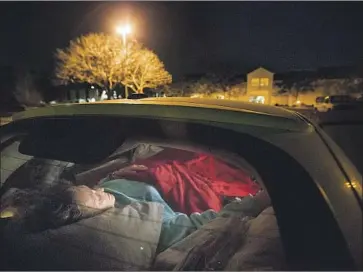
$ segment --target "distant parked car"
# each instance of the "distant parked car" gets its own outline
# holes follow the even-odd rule
[[[320,96],[316,98],[314,106],[314,109],[317,110],[317,106],[321,106],[324,102],[325,97],[324,96]]]
[[[349,109],[353,107],[354,107],[354,100],[351,96],[347,95],[333,95],[331,96],[321,97],[317,97],[316,99],[315,110],[321,112],[327,112],[333,110],[338,110]]]

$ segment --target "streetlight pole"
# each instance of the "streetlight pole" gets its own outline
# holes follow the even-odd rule
[[[123,32],[122,37],[123,35],[123,45],[125,49],[125,64],[126,68],[125,66],[126,69],[125,70],[127,69],[127,63],[126,63],[128,59],[127,51],[126,36],[126,32]],[[128,96],[128,87],[125,83],[125,97],[127,100]],[[125,72],[126,74],[126,71]]]
[[[116,31],[117,33],[122,35],[123,43],[123,45],[125,49],[125,59],[126,57],[125,63],[127,60],[127,44],[126,35],[131,33],[131,27],[128,25],[124,25],[126,26],[121,26],[116,29]],[[128,88],[126,84],[125,86],[125,98],[129,97],[128,96]],[[127,65],[126,66],[127,68]]]

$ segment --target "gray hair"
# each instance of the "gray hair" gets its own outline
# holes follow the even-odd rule
[[[17,213],[11,221],[22,227],[20,227],[23,231],[30,232],[37,232],[56,228],[79,221],[81,219],[91,217],[100,213],[104,210],[97,210],[74,203],[72,200],[68,189],[72,186],[63,184],[58,186],[53,187],[42,190],[29,190],[31,189],[21,190],[17,189],[12,192],[2,199],[2,206],[7,206],[17,208]]]

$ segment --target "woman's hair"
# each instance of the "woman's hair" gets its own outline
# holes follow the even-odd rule
[[[22,229],[25,231],[34,232],[42,231],[51,228],[57,228],[64,225],[76,222],[81,219],[93,216],[103,211],[96,211],[93,209],[83,206],[77,204],[72,201],[72,197],[69,192],[70,185],[61,184],[62,185],[44,189],[45,190],[17,190],[10,195],[10,200],[5,201],[4,205],[15,207],[18,211],[13,220],[20,224]]]

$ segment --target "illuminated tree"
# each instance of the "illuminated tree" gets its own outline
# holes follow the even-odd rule
[[[177,97],[189,97],[192,93],[191,86],[190,82],[184,81],[179,81],[181,82],[177,82],[170,85],[165,85],[162,90],[166,96]]]
[[[339,94],[344,95],[349,94],[353,94],[360,93],[363,88],[363,79],[358,77],[356,78],[332,79],[328,80],[324,79],[320,79],[316,81],[316,85],[321,88],[322,88],[324,95]]]
[[[306,93],[308,92],[312,92],[315,90],[316,86],[315,80],[311,78],[298,75],[297,75],[293,77],[290,77],[282,81],[281,83],[277,84],[280,89],[279,88],[279,93],[282,94],[287,93],[291,95],[295,98],[295,101],[297,101],[300,94]]]
[[[73,41],[71,41],[69,47],[63,50],[58,49],[56,53],[56,58],[58,61],[56,71],[56,76],[62,84],[77,83],[84,83],[95,84],[106,89],[110,94],[117,83],[121,82],[124,72],[122,64],[124,60],[124,56],[122,55],[123,49],[122,41],[118,37],[102,34],[88,34],[90,35],[80,37]]]
[[[245,84],[241,83],[233,85],[232,85],[227,92],[228,95],[228,99],[237,99],[239,96],[247,94],[246,93],[246,88]]]
[[[191,84],[189,88],[194,95],[209,96],[213,93],[220,92],[222,91],[221,87],[217,84],[214,83],[211,79],[207,77],[204,77]]]
[[[129,42],[125,48],[122,39],[116,36],[101,34],[90,34],[71,41],[69,47],[65,49],[58,49],[56,53],[57,65],[55,74],[60,84],[79,83],[87,83],[96,85],[102,87],[108,91],[108,96],[111,97],[113,90],[118,84],[122,84],[126,85],[136,92],[143,92],[143,88],[154,88],[171,82],[171,76],[164,68],[163,64],[154,53],[147,49],[137,42]]]
[[[172,82],[172,78],[170,74],[165,70],[164,65],[157,56],[156,54],[149,50],[144,48],[140,44],[135,44],[129,47],[127,51],[126,66],[125,64],[126,70],[125,76],[122,80],[122,84],[127,86],[135,92],[139,93],[143,93],[144,88],[155,88],[169,84]]]

